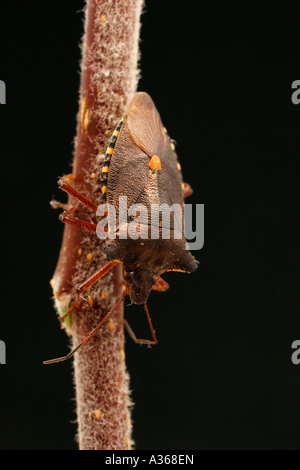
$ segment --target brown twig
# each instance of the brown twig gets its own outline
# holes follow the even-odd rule
[[[109,137],[136,90],[138,78],[138,48],[142,0],[87,0],[85,11],[85,28],[82,46],[81,79],[77,130],[72,174],[74,178],[73,185],[79,191],[97,204],[103,203],[100,186],[100,165],[103,159]],[[125,364],[123,322],[123,308],[121,304],[95,336],[82,347],[74,356],[74,375],[76,395],[78,427],[78,442],[80,450],[132,449],[130,410],[129,382]],[[58,312],[61,317],[74,302],[75,284],[82,282],[108,261],[103,250],[104,245],[95,234],[71,225],[65,225],[61,249],[56,269],[51,283]],[[111,272],[89,289],[85,300],[72,312],[72,322],[66,317],[67,331],[72,338],[72,347],[76,346],[101,320],[116,303],[123,294],[121,266],[117,264]],[[70,196],[67,204],[80,214],[80,219],[95,223],[99,221],[92,212]]]

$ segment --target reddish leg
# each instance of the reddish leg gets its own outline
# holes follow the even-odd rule
[[[76,287],[76,291],[78,292],[82,292],[92,285],[101,278],[108,272],[112,269],[112,267],[119,261],[113,260],[112,260],[105,265],[85,281],[82,283],[77,285]]]
[[[112,313],[120,304],[124,299],[127,293],[126,289],[121,298],[117,303],[107,314],[100,322],[90,333],[87,337],[74,348],[70,353],[65,356],[54,359],[49,360],[42,362],[45,364],[51,364],[61,362],[67,360],[73,356],[76,351],[95,335],[95,334]]]
[[[92,202],[87,198],[72,187],[69,183],[73,181],[74,177],[71,175],[67,175],[63,177],[58,181],[59,187],[78,200],[83,204],[89,208],[96,212],[101,212],[97,215],[107,216],[107,212],[98,208],[97,205]],[[88,230],[93,232],[97,232],[97,227],[96,225],[70,216],[69,213],[76,212],[76,208],[70,207],[70,205],[61,203],[55,200],[50,202],[53,208],[61,208],[65,209],[65,212],[61,214],[59,218],[62,222],[67,223],[81,227],[83,229]],[[98,227],[98,231],[102,229]],[[102,230],[105,232],[105,229]]]
[[[114,261],[112,261],[108,263],[98,271],[85,281],[82,283],[77,285],[76,288],[77,293],[82,292],[84,291],[107,273],[114,265],[117,261],[112,260]],[[71,313],[77,308],[80,307],[81,301],[79,300],[74,302],[73,306],[61,317],[59,319],[62,321]]]
[[[144,306],[147,316],[148,321],[150,328],[151,334],[153,339],[152,340],[144,339],[140,339],[136,338],[136,336],[130,326],[126,320],[124,320],[124,324],[130,336],[135,343],[140,344],[144,344],[153,345],[158,343],[152,324],[149,313],[146,303],[145,302]]]
[[[97,210],[97,205],[95,204],[83,195],[80,193],[70,185],[70,182],[74,180],[74,177],[71,175],[67,175],[59,179],[58,184],[59,187],[66,192],[77,199],[83,204],[89,208],[96,212]]]
[[[75,218],[71,217],[67,215],[67,212],[63,212],[59,217],[59,220],[61,220],[61,222],[67,223],[72,225],[76,225],[82,228],[83,229],[94,232],[96,232],[97,226],[97,225],[91,223]]]
[[[157,277],[156,279],[156,283],[157,284],[153,285],[152,290],[155,290],[163,292],[169,289],[169,285],[165,280],[160,277]]]

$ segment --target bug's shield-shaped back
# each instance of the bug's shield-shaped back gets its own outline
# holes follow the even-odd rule
[[[120,197],[126,196],[128,208],[136,204],[140,204],[147,208],[148,218],[143,222],[148,228],[152,224],[151,215],[153,205],[163,205],[170,207],[176,204],[182,209],[182,221],[184,204],[182,175],[174,147],[163,125],[159,114],[151,98],[147,93],[139,92],[134,97],[124,117],[123,124],[114,148],[108,175],[107,198],[108,203],[114,206],[118,223],[120,212]],[[150,267],[155,272],[162,272],[169,269],[176,269],[189,272],[194,268],[194,258],[185,251],[185,236],[181,230],[182,240],[174,240],[174,232],[172,240],[149,240],[142,245],[135,240],[115,240],[108,241],[107,247],[110,260],[114,258],[120,259],[128,269],[134,269],[134,265],[143,263]],[[150,163],[153,156],[158,157],[160,165],[153,167]],[[138,251],[143,247],[142,252]]]
[[[182,176],[178,168],[177,156],[171,147],[169,138],[165,131],[159,114],[151,98],[147,93],[139,92],[134,97],[128,108],[112,157],[108,177],[108,189],[107,194],[108,202],[117,208],[120,196],[127,196],[128,207],[142,201],[150,210],[150,204],[161,204],[165,203],[170,206],[175,203],[183,205],[182,188]],[[152,171],[149,167],[150,158],[154,155],[158,155],[161,161],[161,171]]]
[[[130,104],[126,114],[127,120],[127,127],[128,133],[133,142],[147,155],[150,157],[156,153],[160,158],[169,144],[169,138],[163,130],[163,125],[159,114],[150,96],[144,92],[139,92],[134,97]]]

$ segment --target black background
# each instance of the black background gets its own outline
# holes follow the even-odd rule
[[[194,254],[200,262],[199,270],[191,276],[171,272],[165,278],[172,286],[166,294],[153,293],[148,305],[160,344],[150,350],[126,340],[126,356],[134,403],[134,438],[138,449],[299,449],[300,367],[291,363],[291,343],[300,337],[298,281],[298,178],[300,105],[291,103],[291,83],[299,77],[299,17],[295,11],[253,10],[209,8],[205,2],[148,2],[142,18],[141,43],[141,79],[138,88],[151,94],[170,134],[176,141],[185,179],[195,190],[188,202],[205,204],[205,246]],[[63,228],[48,203],[53,196],[59,198],[56,184],[58,176],[69,172],[75,132],[79,78],[80,40],[82,33],[82,1],[75,1],[62,9],[62,2],[1,3],[0,79],[6,82],[8,104],[0,107],[1,125],[1,296],[0,339],[6,342],[7,364],[0,367],[0,449],[77,449],[71,362],[50,367],[42,366],[43,359],[66,353],[68,340],[59,327],[52,303],[49,281],[55,269]],[[126,307],[125,314],[137,333],[144,323],[138,307]]]

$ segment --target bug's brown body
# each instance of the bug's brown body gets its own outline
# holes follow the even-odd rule
[[[105,174],[103,178],[107,202],[115,207],[118,221],[120,196],[126,196],[128,205],[137,204],[143,204],[148,210],[149,218],[148,222],[150,227],[151,206],[155,204],[160,205],[165,204],[170,207],[177,204],[184,208],[184,185],[180,166],[174,147],[163,125],[159,114],[151,98],[147,93],[139,92],[134,97],[121,123],[118,127],[118,137],[114,144],[110,159],[109,171]],[[132,274],[128,281],[129,294],[133,303],[142,303],[146,302],[153,283],[153,278],[161,276],[164,272],[173,270],[191,273],[197,268],[198,263],[186,248],[186,242],[183,232],[180,240],[171,236],[173,227],[171,223],[170,239],[141,239],[134,240],[130,239],[122,240],[118,238],[107,242],[106,251],[108,259],[121,261],[126,272]],[[144,283],[143,290],[136,287],[140,281]],[[142,275],[141,270],[147,271]],[[162,231],[163,225],[160,229],[160,236]],[[155,163],[150,165],[154,159]]]
[[[125,323],[130,334],[136,342],[147,344],[157,344],[146,303],[152,289],[163,291],[169,286],[160,276],[166,271],[177,271],[191,273],[197,269],[198,263],[186,248],[186,240],[182,229],[180,239],[175,233],[174,219],[171,219],[169,240],[161,237],[164,227],[163,223],[158,223],[159,238],[151,238],[151,209],[153,205],[170,207],[175,204],[181,207],[182,228],[184,216],[184,197],[191,192],[190,187],[183,182],[181,168],[175,150],[174,142],[170,139],[152,100],[147,93],[138,92],[133,98],[125,114],[114,131],[106,152],[105,160],[102,166],[101,179],[102,192],[109,206],[113,207],[116,214],[116,221],[121,224],[119,198],[127,196],[127,207],[141,203],[147,210],[147,217],[140,222],[142,226],[148,233],[148,238],[120,238],[120,231],[116,231],[115,236],[107,239],[105,248],[108,260],[107,264],[77,287],[77,292],[83,292],[104,275],[118,262],[123,264],[126,288],[123,297],[114,308],[121,302],[128,292],[132,303],[144,304],[152,335],[152,340],[138,340],[127,323]],[[92,210],[96,211],[97,206],[75,190],[70,184],[71,180],[66,177],[60,180],[60,187],[78,199]],[[74,224],[88,230],[96,232],[96,226],[87,222],[76,219],[65,213],[60,216],[63,222]],[[114,309],[112,309],[88,337],[66,356],[45,363],[52,363],[67,359],[98,330]]]

